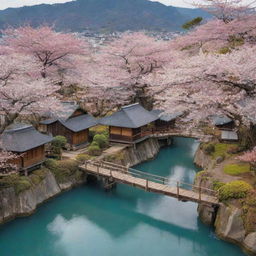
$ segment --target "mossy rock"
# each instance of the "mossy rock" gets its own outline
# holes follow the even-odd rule
[[[250,165],[247,163],[240,163],[238,164],[229,164],[225,165],[223,170],[226,174],[234,176],[236,176],[246,173],[250,172]]]
[[[50,171],[46,168],[42,168],[37,170],[36,170],[32,172],[32,173],[29,177],[29,178],[31,181],[33,185],[37,185],[41,183],[42,181],[43,180],[44,180],[46,176],[48,171]]]
[[[248,193],[247,197],[244,199],[242,208],[243,212],[242,219],[243,217],[244,226],[247,234],[253,232],[255,232],[256,228],[256,191],[255,191]]]
[[[253,188],[251,185],[244,181],[240,181],[236,180],[227,183],[220,187],[218,190],[219,199],[222,201],[224,201],[230,199],[234,199],[245,198],[249,192],[253,190]]]
[[[13,187],[15,191],[16,194],[18,194],[22,192],[23,191],[27,190],[31,188],[32,184],[29,178],[30,177],[22,176],[18,175],[20,174],[15,174],[7,176],[1,178],[0,181],[0,188],[3,187],[1,188],[9,187]]]

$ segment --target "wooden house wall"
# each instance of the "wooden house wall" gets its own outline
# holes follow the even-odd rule
[[[157,120],[155,124],[156,128],[174,128],[175,126],[175,120],[168,121],[168,122],[160,120]]]
[[[83,109],[79,109],[75,111],[70,118],[73,117],[79,116],[85,114],[85,111],[81,110]]]
[[[87,129],[82,131],[74,133],[73,132],[73,136],[72,143],[75,145],[77,145],[85,143],[88,141],[89,133],[89,129]]]
[[[220,125],[216,125],[216,127],[220,129],[224,129],[231,130],[235,128],[235,124],[233,121],[227,124]]]
[[[36,148],[35,148],[23,153],[21,157],[22,159],[22,166],[23,168],[27,168],[34,165],[41,163],[45,158],[45,146],[43,145]]]
[[[110,134],[119,135],[127,136],[128,137],[132,137],[133,133],[132,129],[130,128],[117,127],[111,126],[110,129]]]
[[[112,126],[109,128],[110,140],[117,141],[122,141],[131,142],[140,138],[141,136],[141,128],[131,129],[133,128],[115,127]]]

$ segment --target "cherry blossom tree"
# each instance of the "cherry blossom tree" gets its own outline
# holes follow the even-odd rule
[[[88,84],[95,87],[101,87],[103,92],[109,94],[112,90],[112,101],[114,97],[122,91],[125,92],[125,97],[121,97],[122,101],[118,100],[118,104],[121,105],[129,98],[136,100],[140,99],[147,94],[147,85],[144,81],[144,78],[162,68],[164,64],[171,60],[171,55],[169,49],[169,44],[165,42],[157,40],[155,38],[148,36],[141,32],[135,33],[125,33],[119,38],[100,48],[94,56],[94,63],[86,70],[87,72],[85,76]]]
[[[239,160],[244,162],[248,162],[254,164],[255,166],[256,162],[256,147],[251,151],[246,152],[237,158],[239,159]]]
[[[252,1],[248,3],[243,0],[204,0],[203,3],[194,3],[194,7],[195,6],[208,12],[214,16],[218,19],[224,21],[222,22],[228,23],[233,20],[246,16],[252,13],[255,9],[256,8],[252,6],[255,2],[256,1]]]
[[[11,173],[15,171],[17,171],[17,167],[14,162],[15,162],[15,158],[16,160],[19,156],[11,152],[8,152],[3,150],[3,151],[0,152],[0,170],[1,174],[7,174]]]
[[[2,133],[6,127],[14,122],[19,117],[23,115],[29,115],[34,113],[38,114],[50,110],[57,110],[59,101],[55,94],[59,90],[59,86],[51,84],[47,79],[43,79],[38,71],[38,65],[29,57],[25,57],[22,55],[13,54],[15,55],[4,55],[0,56],[0,112],[6,116],[4,124],[1,125],[0,129],[0,133]]]
[[[58,82],[63,82],[66,74],[68,77],[70,82],[72,82],[71,76],[76,81],[78,75],[80,74],[76,71],[77,66],[82,63],[77,63],[77,56],[90,54],[90,48],[88,43],[84,40],[78,38],[72,34],[56,32],[50,27],[44,26],[37,28],[33,28],[29,26],[24,26],[15,29],[11,28],[3,31],[3,43],[10,52],[27,55],[32,57],[40,64],[40,71],[43,78],[50,78]]]
[[[179,37],[171,43],[173,48],[187,50],[194,50],[196,55],[201,48],[205,52],[219,51],[220,50],[225,53],[244,44],[255,44],[256,40],[256,14],[251,4],[253,3],[246,4],[243,0],[204,0],[205,4],[195,4],[197,7],[202,8],[211,13],[215,18],[210,20],[204,24],[198,26],[193,30],[183,36]]]
[[[170,63],[164,67],[164,70],[153,76],[149,77],[151,86],[150,88],[155,96],[155,106],[164,108],[168,111],[179,112],[181,111],[189,113],[186,118],[194,123],[202,120],[206,120],[209,115],[225,113],[239,116],[246,122],[250,122],[250,118],[253,119],[256,113],[255,107],[256,101],[255,95],[256,91],[256,75],[255,73],[256,65],[253,59],[255,58],[256,46],[252,47],[244,47],[238,50],[225,55],[217,54],[202,54],[194,56],[187,56],[183,58],[177,58],[175,62]]]

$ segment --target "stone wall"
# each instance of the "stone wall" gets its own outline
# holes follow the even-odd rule
[[[153,138],[152,138],[139,143],[135,146],[124,149],[123,154],[124,152],[124,159],[122,160],[122,164],[130,167],[143,162],[154,158],[158,153],[161,147],[157,139]]]
[[[47,171],[45,178],[37,185],[30,188],[18,194],[15,193],[15,189],[13,187],[0,189],[0,223],[5,222],[19,216],[24,216],[32,214],[36,209],[38,205],[51,198],[57,195],[63,191],[70,189],[75,186],[86,183],[86,175],[82,175],[79,179],[75,176],[73,177],[69,177],[68,181],[64,183],[58,183],[56,179],[53,174],[49,171]],[[157,139],[150,139],[136,145],[136,147],[129,147],[124,150],[124,158],[121,163],[128,166],[132,166],[147,160],[154,158],[160,150],[160,146]]]
[[[35,186],[33,186],[29,189],[19,193],[20,194],[16,194],[13,187],[1,189],[0,192],[0,223],[2,223],[19,216],[23,216],[31,214],[35,211],[38,205],[51,198],[59,194],[61,191],[69,189],[86,181],[86,176],[81,180],[76,180],[75,178],[71,178],[70,182],[63,184],[58,184],[53,174],[48,170],[45,177],[41,182]]]
[[[217,236],[224,240],[232,242],[237,244],[251,254],[256,256],[256,231],[251,233],[247,234],[244,226],[242,215],[242,210],[230,202],[226,204],[221,204],[217,210],[211,207],[202,204],[198,206],[198,213],[201,220],[206,224],[210,225],[214,225]],[[207,178],[205,178],[203,174],[201,178],[199,174],[195,180],[195,182],[198,185],[201,181],[201,185],[210,189],[212,189],[212,181],[214,178],[214,172],[213,161],[199,148],[195,155],[194,162],[199,166],[207,170]]]

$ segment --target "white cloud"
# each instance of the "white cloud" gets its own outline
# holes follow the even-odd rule
[[[171,6],[186,7],[191,8],[193,7],[191,3],[195,2],[196,1],[188,0],[150,0],[153,1],[157,1],[166,5]]]

